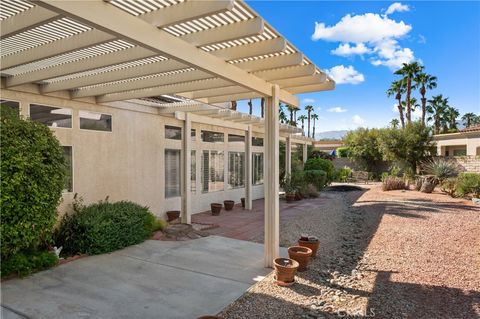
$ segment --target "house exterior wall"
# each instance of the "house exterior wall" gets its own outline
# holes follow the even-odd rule
[[[460,157],[448,157],[452,160],[456,162],[459,166],[461,170],[467,172],[480,173],[480,156],[462,156]]]
[[[448,149],[449,156],[453,156],[453,150],[466,149],[466,156],[480,156],[480,132],[470,132],[466,133],[457,133],[437,135],[433,137],[437,145],[437,155],[441,156],[445,156]]]
[[[29,104],[33,103],[50,106],[70,108],[72,112],[72,128],[51,128],[55,135],[63,146],[72,146],[73,154],[73,192],[64,194],[58,211],[62,214],[71,210],[71,204],[75,193],[82,197],[87,204],[104,199],[108,196],[110,201],[128,200],[147,206],[158,216],[164,216],[165,211],[181,209],[181,197],[165,198],[165,149],[182,149],[182,141],[178,140],[165,139],[165,125],[183,127],[183,121],[170,117],[159,115],[157,108],[123,102],[119,102],[114,107],[96,104],[91,100],[70,100],[66,95],[46,96],[31,92],[2,89],[0,98],[20,102],[20,114],[29,117]],[[228,151],[245,152],[245,146],[228,143],[227,134],[245,135],[245,131],[228,128],[228,122],[222,127],[192,122],[192,129],[196,129],[196,138],[192,145],[192,150],[196,150],[196,191],[192,196],[192,214],[210,209],[210,203],[231,199],[238,203],[241,197],[245,197],[245,188],[228,189]],[[201,155],[203,150],[224,150],[224,178],[225,186],[223,191],[203,193],[201,181]],[[112,132],[95,131],[80,129],[79,110],[110,114],[112,118]],[[201,129],[225,133],[225,143],[205,143],[201,141]],[[253,185],[252,190],[253,199],[263,198],[264,194],[263,185]],[[263,152],[263,147],[252,147],[252,152]],[[263,137],[263,133],[254,131],[253,136]]]

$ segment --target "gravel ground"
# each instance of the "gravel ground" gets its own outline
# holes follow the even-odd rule
[[[329,199],[325,205],[305,212],[294,222],[281,226],[280,240],[283,247],[295,244],[300,232],[320,237],[321,245],[317,258],[312,261],[308,271],[297,274],[297,283],[290,287],[277,287],[273,281],[273,273],[254,286],[219,315],[223,318],[422,318],[430,319],[453,318],[480,318],[480,256],[479,252],[480,232],[480,209],[467,201],[451,198],[440,193],[424,194],[413,191],[400,191],[382,192],[379,185],[367,185],[365,191],[344,192],[322,192],[321,196]]]

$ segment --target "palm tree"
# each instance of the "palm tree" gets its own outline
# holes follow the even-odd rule
[[[293,126],[294,126],[294,112],[296,109],[296,107],[291,105],[287,105],[287,108],[289,112],[290,122],[289,124]]]
[[[311,113],[314,109],[314,107],[310,105],[306,105],[308,106],[305,106],[305,110],[308,112],[307,119],[308,126],[307,130],[308,132],[307,136],[310,137],[310,125],[311,117]]]
[[[422,107],[422,115],[421,120],[424,125],[425,125],[426,108],[426,99],[425,95],[426,93],[426,89],[431,90],[437,87],[437,77],[430,75],[426,73],[419,73],[414,79],[415,84],[414,84],[412,88],[417,89],[419,89],[419,91],[422,97],[421,99]]]
[[[439,134],[442,127],[445,128],[446,124],[446,116],[445,116],[447,108],[449,107],[448,102],[448,98],[444,98],[441,94],[432,97],[428,102],[426,109],[427,113],[432,115],[428,117],[428,121],[433,121],[434,134]]]
[[[411,112],[414,112],[417,108],[418,107],[421,105],[417,103],[417,99],[415,98],[411,98],[410,101],[411,108]],[[402,108],[405,109],[406,109],[407,103],[407,101],[402,101]]]
[[[410,102],[412,85],[412,81],[417,75],[423,71],[424,67],[417,62],[413,62],[408,64],[403,62],[403,67],[394,73],[398,75],[402,75],[405,80],[406,86],[406,115],[407,123],[411,123],[411,106]]]
[[[312,114],[311,117],[313,120],[313,125],[312,138],[315,138],[315,120],[318,120],[319,118],[320,117],[316,114]]]
[[[400,121],[403,129],[405,126],[404,115],[403,111],[404,111],[402,104],[402,94],[405,93],[405,88],[404,81],[402,80],[396,80],[398,81],[393,81],[390,87],[386,92],[388,97],[393,96],[395,96],[395,98],[398,102],[397,109],[398,107]]]
[[[463,115],[461,119],[466,128],[479,123],[477,122],[480,122],[480,116],[478,116],[474,113],[472,113],[471,112]]]
[[[264,118],[265,102],[265,98],[262,97],[261,100],[261,118]]]
[[[457,119],[460,114],[458,110],[459,109],[457,109],[453,107],[448,107],[445,113],[446,119],[448,122],[449,126],[449,130],[457,130]]]
[[[280,107],[279,115],[279,119],[281,123],[286,123],[288,122],[288,118],[285,112],[284,111],[283,106],[280,102],[279,105],[279,109]]]
[[[294,113],[294,117],[295,127],[297,124],[297,114],[298,108],[295,108]]]
[[[302,125],[303,136],[304,134],[305,136],[304,131],[304,121],[307,120],[307,116],[306,116],[302,114],[302,116],[301,114],[298,118],[299,121],[301,121]]]
[[[231,109],[233,110],[237,110],[237,101],[231,101]]]
[[[249,107],[249,115],[252,115],[253,113],[253,106],[252,99],[250,99],[248,103],[247,103]]]
[[[398,128],[399,124],[399,120],[397,119],[392,119],[390,122],[390,126],[395,129]]]

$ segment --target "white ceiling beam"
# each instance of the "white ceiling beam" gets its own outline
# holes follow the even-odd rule
[[[206,105],[202,104],[196,104],[192,105],[183,105],[171,107],[164,107],[159,109],[158,112],[160,114],[169,114],[174,113],[179,111],[184,112],[192,112],[204,110],[209,109],[211,109],[211,106]]]
[[[175,84],[182,82],[187,82],[211,78],[214,76],[202,71],[194,70],[192,71],[188,71],[160,76],[149,77],[137,80],[128,80],[118,83],[111,83],[113,84],[106,83],[102,85],[84,88],[79,90],[73,91],[71,97],[74,98],[81,98],[89,96],[93,96],[106,95],[120,92],[140,90],[147,88]],[[174,91],[169,93],[175,93]]]
[[[315,74],[316,67],[312,63],[307,65],[303,65],[284,68],[275,69],[263,71],[254,72],[253,74],[266,80],[267,81],[277,80],[307,76],[311,76]]]
[[[5,38],[23,32],[27,30],[52,21],[58,18],[58,13],[56,13],[38,6],[35,6],[23,12],[17,14],[0,22],[0,34],[2,38]]]
[[[285,39],[281,38],[276,38],[274,39],[256,42],[249,44],[241,45],[218,50],[209,52],[210,54],[227,61],[270,54],[282,52],[286,49],[286,43]]]
[[[210,116],[203,116],[196,113],[191,113],[190,112],[189,117],[192,122],[222,127],[227,126],[230,128],[235,129],[242,130],[244,131],[248,129],[248,126],[244,124],[231,122],[232,121],[226,121],[222,119],[211,118]],[[181,120],[185,120],[185,112],[175,112],[175,118]]]
[[[297,77],[285,79],[277,80],[272,80],[272,83],[278,84],[281,87],[293,87],[309,85],[315,84],[319,84],[325,82],[327,78],[326,74],[322,73],[321,74],[317,74],[310,76]]]
[[[140,15],[139,18],[147,22],[152,25],[160,28],[204,17],[218,13],[225,12],[233,9],[234,4],[234,0],[207,1],[197,0],[185,1],[185,2],[169,6]]]
[[[131,61],[133,57],[137,58],[140,57],[145,58],[154,56],[154,53],[149,50],[139,47],[134,47],[107,54],[100,55],[92,58],[81,59],[73,62],[67,63],[45,68],[14,76],[8,77],[6,81],[7,87],[16,86],[23,84],[30,83],[80,72]]]
[[[185,93],[181,93],[177,94],[180,95],[186,98],[193,99],[197,99],[206,98],[231,94],[244,93],[249,92],[251,91],[247,89],[242,87],[236,86],[228,86],[224,87],[219,87],[211,88],[204,90],[196,91]]]
[[[219,43],[236,40],[248,37],[255,36],[262,34],[264,30],[264,20],[256,16],[256,18],[227,25],[206,30],[205,31],[195,32],[180,36],[181,39],[197,47]]]
[[[335,82],[333,81],[324,82],[324,83],[308,85],[292,87],[289,87],[283,88],[287,91],[293,94],[305,93],[312,92],[318,92],[323,91],[334,90],[335,88]]]
[[[262,95],[268,96],[272,94],[272,85],[265,81],[221,60],[202,50],[198,49],[184,41],[169,34],[101,0],[82,1],[70,0],[59,1],[51,0],[39,0],[35,3],[61,14],[68,16],[123,39],[139,45],[164,56],[172,58],[198,69],[203,70],[216,76],[233,82],[241,86],[246,87]],[[280,91],[280,95],[291,102],[286,103],[294,102],[298,103],[298,99],[287,92]]]
[[[201,99],[198,99],[199,101],[210,104],[225,102],[244,100],[265,97],[255,92],[247,92],[249,93],[244,93],[232,94]],[[290,93],[284,94],[282,89],[280,92],[280,100],[285,103],[295,106],[298,106],[299,104],[298,98]]]
[[[180,62],[171,59],[164,61],[159,61],[133,67],[123,68],[117,70],[106,72],[100,72],[93,75],[80,77],[62,81],[55,82],[43,85],[41,88],[42,93],[47,93],[64,90],[68,90],[77,88],[116,81],[143,76],[145,76],[187,68],[188,66]]]
[[[132,91],[121,92],[102,95],[96,97],[96,101],[99,103],[103,103],[122,100],[138,98],[156,96],[168,94],[175,94],[181,91],[186,91],[194,89],[199,89],[218,86],[226,85],[230,85],[231,83],[222,79],[213,78],[205,80],[188,82],[179,82],[171,85],[167,85],[143,89]]]
[[[303,62],[304,57],[302,53],[295,53],[291,54],[286,54],[267,58],[261,59],[252,60],[235,63],[233,65],[238,67],[249,72],[265,70],[286,67],[292,66],[299,65]]]
[[[32,48],[13,54],[3,57],[1,65],[4,70],[12,67],[45,59],[77,50],[114,40],[115,37],[104,32],[94,29],[73,36],[57,40],[44,45],[39,46]]]

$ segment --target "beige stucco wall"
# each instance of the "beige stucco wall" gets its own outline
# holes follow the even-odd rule
[[[437,147],[437,155],[441,156],[445,156],[447,148],[449,151],[449,155],[452,156],[454,150],[461,149],[466,149],[466,156],[475,156],[480,155],[480,132],[468,132],[466,133],[457,133],[438,135],[434,137]]]
[[[160,116],[156,108],[125,103],[117,103],[115,107],[95,104],[88,100],[81,101],[66,99],[60,93],[57,97],[40,95],[33,92],[23,92],[3,89],[1,93],[1,98],[20,102],[21,114],[29,117],[29,103],[36,103],[51,106],[71,108],[73,112],[72,121],[72,128],[51,128],[63,146],[73,146],[73,192],[64,194],[58,210],[62,213],[69,210],[75,192],[81,195],[87,203],[99,201],[108,196],[111,201],[130,200],[149,207],[157,216],[164,216],[164,212],[171,210],[180,210],[181,197],[165,198],[164,181],[165,176],[164,161],[164,150],[169,148],[174,149],[182,149],[181,141],[164,139],[164,125],[172,125],[182,127],[183,122],[172,117]],[[227,140],[227,133],[245,135],[244,131],[204,124],[192,123],[192,128],[197,130],[196,141],[192,143],[192,149],[196,151],[196,193],[192,195],[193,213],[208,210],[211,202],[221,202],[226,199],[232,199],[238,202],[245,196],[245,188],[227,189],[228,173],[228,151],[245,151],[245,147],[232,145],[225,143],[203,143],[200,139],[200,130],[224,132]],[[218,150],[224,151],[224,163],[225,191],[201,193],[201,154],[203,149]],[[112,133],[79,129],[78,110],[100,112],[112,115]],[[263,198],[263,185],[253,186],[253,199]],[[263,152],[263,147],[253,147],[253,152]],[[255,131],[254,136],[264,135]]]

